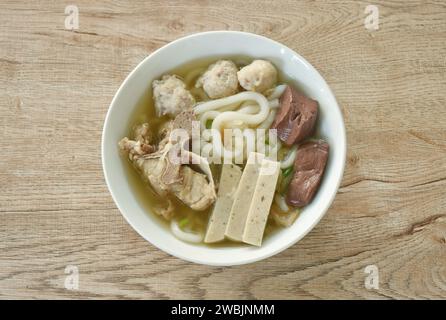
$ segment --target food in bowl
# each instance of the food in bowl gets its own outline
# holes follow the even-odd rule
[[[139,177],[138,185],[143,188],[139,193],[148,200],[151,210],[169,224],[172,234],[180,240],[190,243],[203,243],[209,245],[237,242],[261,246],[264,237],[276,229],[291,226],[296,220],[301,211],[314,197],[322,180],[328,157],[328,143],[316,137],[318,102],[305,95],[268,60],[245,57],[225,57],[218,59],[205,59],[193,61],[162,75],[152,82],[149,99],[138,109],[129,126],[129,135],[118,142],[119,148]]]

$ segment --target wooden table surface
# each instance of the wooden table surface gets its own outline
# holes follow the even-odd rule
[[[181,2],[159,1],[71,1],[79,10],[79,31],[65,30],[65,1],[12,1],[0,0],[0,111],[1,115],[0,206],[0,298],[194,298],[271,298],[275,299],[352,298],[446,298],[446,3],[442,1],[272,1],[195,1]],[[128,73],[148,54],[176,38],[196,32],[222,29],[254,32],[281,42],[300,53],[321,72],[333,90],[344,114],[348,139],[348,157],[342,185],[329,212],[309,235],[288,250],[261,262],[238,267],[212,267],[192,264],[167,255],[144,240],[125,222],[108,192],[102,172],[100,152],[101,131],[106,112],[115,92]],[[379,8],[379,30],[371,31],[364,26],[365,9],[371,3]],[[77,266],[79,273],[79,290],[68,290],[65,286],[68,265]],[[378,268],[379,288],[367,289],[365,268],[371,264]]]

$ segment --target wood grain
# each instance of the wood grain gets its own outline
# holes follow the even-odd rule
[[[65,3],[52,1],[24,2],[1,0],[0,5],[0,150],[0,298],[99,298],[212,298],[305,299],[324,298],[419,299],[446,298],[446,5],[444,1],[281,1],[101,1],[72,1],[80,10],[80,29],[76,32],[64,30]],[[169,256],[144,241],[123,219],[108,193],[101,170],[100,143],[102,126],[109,103],[123,79],[150,52],[174,39],[195,32],[221,29],[255,32],[282,42],[306,57],[323,75],[333,90],[344,113],[348,137],[348,159],[343,182],[335,201],[326,216],[309,235],[293,247],[270,259],[246,266],[219,268],[191,264]],[[379,5],[380,29],[371,33],[364,26],[364,9],[369,4]],[[79,291],[68,291],[64,287],[66,265],[77,265],[80,273]],[[378,290],[366,290],[364,267],[372,264],[379,267],[380,285]]]

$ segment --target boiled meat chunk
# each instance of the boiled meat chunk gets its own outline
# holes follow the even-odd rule
[[[277,80],[277,71],[271,62],[264,60],[254,60],[252,63],[244,67],[239,71],[237,73],[238,80],[241,86],[248,91],[263,92],[271,88],[276,84]]]
[[[208,96],[212,99],[223,98],[235,94],[238,90],[237,67],[233,61],[227,60],[220,60],[210,66],[207,70],[197,81],[195,87],[202,87]]]
[[[152,82],[153,92],[153,97],[155,104],[156,111],[158,116],[168,115],[175,116],[181,112],[181,111],[191,109],[195,103],[195,100],[191,93],[187,90],[184,82],[175,75],[164,75],[161,80],[156,80]]]
[[[203,210],[209,207],[215,201],[216,197],[215,190],[212,188],[205,175],[197,172],[187,166],[181,166],[180,172],[182,179],[182,183],[171,184],[171,190],[176,197],[191,208],[195,210]]]
[[[126,137],[119,142],[119,146],[122,151],[127,153],[135,168],[140,172],[143,179],[148,181],[157,194],[161,196],[166,196],[171,193],[191,208],[195,210],[203,210],[207,208],[215,201],[216,195],[213,182],[211,183],[207,178],[205,174],[195,171],[188,166],[171,160],[174,156],[178,156],[179,149],[175,148],[173,144],[168,142],[170,131],[173,127],[174,122],[164,129],[164,138],[162,141],[163,148],[158,150],[153,146],[143,142],[151,142],[148,127],[148,123],[134,129],[134,135],[136,140],[131,140]]]

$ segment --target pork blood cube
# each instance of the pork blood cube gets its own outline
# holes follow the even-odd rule
[[[277,129],[277,134],[279,138],[285,145],[289,146],[302,141],[313,133],[318,114],[318,102],[312,99],[307,97],[290,86],[288,86],[280,98],[280,108],[270,129]]]
[[[288,192],[286,196],[286,200],[289,205],[298,207],[302,207],[308,204],[313,198],[320,184],[326,165],[328,157],[329,146],[324,140],[320,140],[316,141],[309,141],[304,143],[299,147],[294,164],[294,174],[288,188]]]

